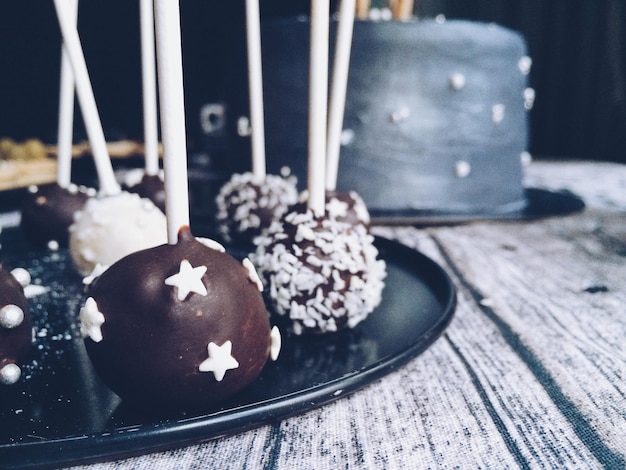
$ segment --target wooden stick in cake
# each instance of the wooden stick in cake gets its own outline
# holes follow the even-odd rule
[[[164,162],[168,243],[176,244],[180,227],[189,226],[189,206],[187,168],[187,159],[182,61],[179,0],[155,0],[155,19],[158,75],[161,118],[161,129],[164,152]]]
[[[356,17],[359,19],[363,20],[368,19],[371,2],[371,0],[357,0],[356,3]]]
[[[158,131],[157,108],[156,73],[154,35],[154,13],[153,0],[140,0],[140,19],[141,41],[142,68],[144,136],[145,158],[145,174],[153,176],[157,175],[159,171],[158,152]]]
[[[332,191],[336,190],[342,129],[343,124],[348,77],[355,10],[355,0],[342,0],[340,7],[332,77],[329,108],[327,150],[326,173],[326,189]]]
[[[251,127],[252,131],[251,137],[252,145],[252,172],[254,176],[260,180],[266,176],[265,148],[265,141],[262,72],[259,0],[246,0],[247,49],[248,53],[249,86]]]
[[[308,164],[308,177],[307,184],[309,193],[308,206],[316,215],[321,216],[325,213],[325,174],[326,152],[328,73],[329,23],[329,0],[312,0],[311,5],[309,88]]]
[[[66,51],[72,66],[78,99],[81,109],[97,170],[101,195],[117,195],[121,190],[115,178],[93,92],[77,29],[71,13],[68,8],[69,4],[66,0],[53,0]]]
[[[61,58],[60,87],[59,108],[57,165],[57,184],[63,188],[68,188],[71,182],[72,143],[73,137],[74,107],[75,82],[69,57],[64,44],[63,44]],[[78,10],[78,0],[66,0],[68,13],[71,17],[72,21],[76,26]]]

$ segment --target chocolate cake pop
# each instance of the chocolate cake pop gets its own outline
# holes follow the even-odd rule
[[[23,277],[24,270],[14,270],[16,275],[6,270],[0,264],[0,387],[16,383],[20,378],[22,372],[19,364],[27,358],[30,351],[33,337],[28,302],[24,294],[23,286],[18,279],[27,284],[29,283],[29,276]]]
[[[95,195],[95,190],[71,184],[67,188],[61,187],[57,182],[45,185],[29,187],[21,210],[21,226],[28,237],[37,243],[46,243],[55,242],[62,247],[66,247],[69,242],[69,227],[73,222],[75,213],[83,208],[88,198]]]
[[[370,216],[366,204],[359,194],[354,191],[342,192],[327,190],[325,194],[325,209],[328,213],[329,217],[340,222],[345,223],[350,225],[361,224],[369,229],[370,225]],[[306,201],[307,193],[305,190],[300,201]]]
[[[150,200],[163,212],[165,212],[165,193],[163,177],[161,173],[155,174],[149,174],[143,169],[135,169],[127,172],[122,183],[122,189],[131,193],[135,193],[142,197]]]
[[[215,241],[193,237],[189,228],[189,215],[182,79],[182,57],[180,45],[180,13],[178,3],[170,0],[157,0],[154,6],[161,99],[167,217],[167,244],[132,253],[113,264],[90,284],[86,302],[80,312],[81,328],[87,351],[97,371],[108,385],[124,399],[141,405],[182,408],[209,407],[242,389],[258,376],[268,357],[277,358],[280,343],[278,329],[271,329],[261,293],[262,285],[252,263],[246,259],[241,262],[226,254],[224,248]]]
[[[251,143],[252,171],[241,174],[234,174],[222,188],[216,198],[217,212],[216,217],[220,234],[228,241],[249,244],[253,241],[254,237],[260,234],[285,213],[289,206],[297,202],[298,196],[295,177],[289,176],[290,171],[287,167],[282,169],[283,176],[271,175],[266,174],[264,116],[263,106],[260,17],[258,0],[246,0],[246,30],[251,134]]]
[[[290,206],[296,203],[298,199],[298,192],[296,188],[296,181],[294,177],[283,177],[275,175],[266,175],[259,177],[250,172],[233,174],[231,178],[220,190],[216,198],[216,202],[218,211],[216,215],[219,233],[227,242],[251,243],[254,238],[259,235],[286,212]]]
[[[163,245],[131,254],[113,265],[91,284],[86,302],[80,313],[81,329],[89,355],[97,371],[112,390],[125,399],[154,405],[184,407],[210,406],[242,389],[259,375],[268,357],[276,358],[281,343],[277,328],[271,331],[267,313],[260,291],[260,281],[251,263],[247,259],[242,263],[225,253],[220,245],[215,242],[194,238],[187,226],[180,230],[177,244]]]
[[[77,270],[84,276],[89,275],[98,264],[107,266],[135,251],[159,245],[167,241],[167,229],[165,215],[149,200],[127,192],[121,192],[116,195],[92,198],[88,200],[83,209],[75,214],[75,220],[69,229],[70,235],[69,246],[72,259]]]
[[[108,266],[130,252],[164,243],[168,234],[164,214],[150,201],[122,191],[115,178],[91,84],[77,29],[67,2],[55,0],[54,3],[64,43],[64,48],[72,68],[79,102],[94,159],[99,182],[99,197],[88,200],[83,209],[75,214],[75,221],[70,228],[70,252],[77,270],[83,275],[87,275],[99,264]]]
[[[332,332],[357,326],[380,303],[386,270],[384,261],[376,259],[378,254],[366,225],[352,222],[351,218],[359,218],[358,210],[348,211],[349,205],[335,197],[327,201],[326,190],[335,186],[326,184],[327,135],[326,110],[328,63],[328,4],[323,2],[319,4],[313,2],[311,6],[311,41],[309,83],[309,143],[307,193],[305,199],[254,241],[258,246],[253,258],[269,289],[269,296],[278,315],[289,317],[295,335],[305,332],[319,333]]]
[[[274,223],[265,234],[256,239],[257,249],[252,258],[268,290],[270,299],[276,313],[289,319],[295,334],[332,332],[347,328],[353,328],[370,314],[380,303],[386,275],[386,266],[383,260],[377,260],[378,252],[373,243],[373,238],[365,225],[348,223],[334,218],[328,210],[325,216],[318,216],[302,202],[296,206],[278,222]]]
[[[95,190],[76,185],[71,183],[72,162],[72,147],[74,116],[74,104],[75,84],[74,77],[65,47],[62,46],[59,104],[59,114],[57,136],[58,147],[57,158],[57,177],[55,183],[39,186],[31,186],[23,204],[21,225],[27,235],[37,243],[47,243],[51,246],[67,246],[69,241],[68,227],[72,224],[74,213],[81,209],[89,197],[95,195]],[[77,24],[78,2],[66,2],[66,8],[73,24]]]

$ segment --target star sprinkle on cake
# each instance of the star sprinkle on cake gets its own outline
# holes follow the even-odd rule
[[[182,260],[180,264],[179,272],[165,279],[165,284],[176,287],[178,300],[183,301],[189,293],[193,292],[205,296],[208,294],[207,290],[202,281],[202,277],[207,270],[207,266],[192,267],[188,260]]]
[[[81,324],[80,329],[82,337],[90,337],[95,342],[100,342],[103,338],[101,327],[105,321],[105,317],[98,309],[96,302],[93,297],[89,297],[80,311],[80,318]]]
[[[232,347],[232,343],[229,339],[223,345],[219,346],[212,342],[209,343],[207,348],[209,357],[199,365],[199,370],[202,372],[213,372],[215,378],[218,382],[222,381],[227,370],[239,368],[239,362],[231,355]]]
[[[261,293],[263,290],[263,284],[252,262],[247,258],[245,258],[242,263],[245,268],[247,269],[249,278],[252,283],[256,284],[257,288]]]

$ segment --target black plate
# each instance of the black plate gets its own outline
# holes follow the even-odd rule
[[[464,213],[458,212],[433,211],[416,209],[401,209],[397,210],[379,209],[370,209],[372,223],[380,225],[400,225],[433,226],[459,224],[484,220],[529,220],[539,218],[565,215],[581,211],[585,208],[585,203],[580,197],[568,191],[552,191],[541,188],[526,188],[525,192],[527,204],[524,208],[510,211],[492,211],[488,210]]]
[[[220,407],[199,412],[138,415],[99,381],[91,366],[75,323],[76,313],[83,300],[82,288],[66,249],[55,253],[44,249],[33,249],[18,228],[5,229],[1,233],[2,255],[6,268],[26,267],[35,281],[50,288],[48,292],[31,300],[36,339],[33,363],[23,368],[26,379],[0,391],[0,462],[1,468],[55,466],[109,460],[187,445],[234,433],[305,411],[349,394],[396,369],[421,353],[439,337],[452,319],[456,303],[455,288],[442,268],[428,257],[398,243],[380,238],[375,242],[388,266],[388,276],[381,306],[353,330],[332,335],[296,336],[283,333],[283,348],[277,361],[267,365],[261,376],[242,393]]]

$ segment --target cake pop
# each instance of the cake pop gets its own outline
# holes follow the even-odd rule
[[[21,226],[28,237],[37,243],[56,243],[63,248],[69,244],[69,228],[74,219],[74,214],[82,209],[89,198],[95,195],[95,190],[73,184],[63,188],[57,182],[44,185],[29,187],[21,211]]]
[[[248,50],[248,77],[250,101],[251,127],[252,172],[232,175],[231,179],[221,188],[216,198],[217,212],[216,216],[219,232],[226,241],[250,244],[256,236],[262,233],[275,220],[284,214],[289,206],[297,202],[298,196],[295,177],[288,176],[288,169],[285,169],[284,177],[266,174],[264,125],[263,110],[260,21],[258,0],[246,0],[246,34]]]
[[[304,204],[298,204],[278,222],[274,223],[263,236],[257,238],[257,249],[252,258],[267,289],[269,298],[276,313],[289,319],[295,334],[335,332],[345,328],[353,328],[367,317],[380,303],[386,275],[385,261],[377,259],[378,251],[373,243],[374,239],[365,225],[344,222],[333,217],[329,211],[323,216],[317,216]]]
[[[228,255],[220,244],[208,239],[196,239],[190,232],[187,181],[179,10],[178,1],[158,0],[155,4],[159,80],[161,84],[161,95],[168,243],[133,253],[114,263],[89,285],[86,301],[80,312],[80,327],[88,353],[96,370],[108,385],[124,399],[141,405],[182,408],[209,407],[239,391],[259,375],[268,357],[277,358],[280,346],[280,334],[276,328],[271,329],[261,293],[262,285],[252,263],[246,259],[241,262]]]
[[[222,186],[216,198],[218,230],[221,236],[228,242],[250,243],[257,236],[270,226],[273,221],[278,219],[287,211],[289,207],[298,201],[298,193],[294,177],[285,177],[274,175],[268,175],[257,177],[251,172],[233,174],[229,182]]]
[[[165,212],[165,192],[162,171],[155,174],[149,174],[145,169],[135,169],[127,172],[124,176],[122,183],[122,189],[131,193],[135,193],[141,197],[151,200],[162,212]]]
[[[83,209],[75,213],[74,222],[69,229],[70,236],[69,243],[70,253],[75,267],[81,275],[88,276],[98,264],[107,266],[135,251],[165,243],[167,239],[167,229],[165,215],[148,199],[142,198],[138,195],[122,191],[116,195],[104,197],[95,197],[88,200]]]
[[[95,190],[71,183],[72,138],[73,129],[75,81],[67,53],[64,46],[62,47],[59,104],[57,170],[57,182],[40,186],[30,186],[22,207],[21,225],[27,236],[37,243],[48,243],[52,246],[67,246],[69,242],[69,235],[68,228],[72,224],[74,213],[83,208],[88,198],[95,195]],[[76,23],[78,8],[77,0],[67,1],[67,9],[73,23]]]
[[[90,285],[87,302],[81,311],[81,329],[90,358],[101,377],[119,395],[127,400],[192,407],[216,403],[240,390],[258,376],[270,355],[272,346],[270,326],[254,269],[249,262],[239,262],[214,245],[210,248],[194,238],[187,227],[180,231],[178,242],[136,252],[115,263]]]
[[[144,133],[145,163],[144,168],[130,171],[126,174],[122,188],[130,192],[139,194],[141,197],[150,199],[161,211],[165,212],[165,192],[162,174],[159,170],[158,157],[158,132],[156,102],[157,104],[156,88],[154,37],[154,22],[152,0],[141,0],[140,5],[141,56],[142,72],[142,82]]]
[[[150,201],[122,191],[115,178],[85,61],[76,27],[68,10],[68,3],[60,0],[54,2],[64,42],[64,47],[73,70],[77,93],[93,154],[100,187],[98,197],[90,199],[81,211],[75,213],[75,222],[70,228],[70,252],[77,270],[83,275],[87,275],[98,265],[108,265],[132,251],[157,245],[166,242],[166,226],[164,214]]]
[[[28,284],[30,280],[27,271],[18,268],[10,272],[6,270],[0,265],[0,388],[4,385],[10,385],[16,383],[20,378],[22,371],[19,365],[27,358],[30,351],[33,337],[28,302],[24,294],[24,284]]]
[[[385,262],[377,259],[378,253],[367,225],[367,210],[356,196],[348,198],[325,192],[327,155],[326,140],[326,90],[328,35],[328,4],[324,2],[313,2],[311,17],[311,52],[309,114],[308,190],[303,201],[294,207],[255,241],[258,247],[252,259],[269,289],[269,297],[277,314],[288,317],[295,334],[335,332],[345,328],[353,328],[366,318],[380,302],[386,274]],[[366,223],[359,222],[362,217]]]

